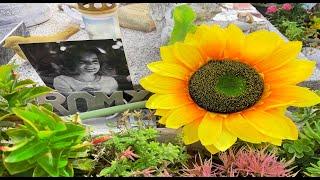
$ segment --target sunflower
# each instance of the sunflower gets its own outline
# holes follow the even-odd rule
[[[304,59],[296,59],[301,49],[302,43],[298,41],[291,41],[287,42],[274,32],[260,30],[246,35],[235,25],[231,24],[226,29],[216,25],[199,25],[195,32],[187,34],[184,41],[160,48],[160,55],[162,60],[148,64],[148,68],[154,73],[141,79],[140,83],[145,89],[154,93],[147,101],[146,108],[156,109],[156,115],[162,116],[159,122],[169,128],[176,129],[182,127],[184,144],[189,144],[199,141],[213,154],[220,151],[225,151],[239,139],[252,143],[266,142],[280,146],[283,139],[296,140],[298,136],[298,130],[295,124],[285,115],[285,111],[288,106],[306,107],[320,103],[320,97],[307,88],[297,86],[296,84],[305,80],[311,75],[315,66],[315,62]]]

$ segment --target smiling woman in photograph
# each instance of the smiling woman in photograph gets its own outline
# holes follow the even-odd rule
[[[88,92],[101,91],[110,94],[118,89],[118,84],[116,80],[111,76],[106,75],[102,75],[101,70],[101,63],[99,57],[101,53],[97,48],[71,48],[71,50],[66,49],[66,59],[64,60],[64,64],[65,68],[67,68],[72,71],[72,75],[61,75],[54,78],[53,86],[57,90],[62,93],[66,93],[84,91]]]

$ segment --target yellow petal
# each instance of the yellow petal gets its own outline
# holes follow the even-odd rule
[[[177,59],[179,59],[179,61],[187,67],[192,70],[197,70],[203,63],[204,65],[204,60],[201,55],[199,51],[193,46],[179,42],[178,42],[174,44],[174,52]]]
[[[194,143],[198,141],[199,141],[198,132],[198,127],[201,121],[201,119],[197,119],[199,120],[194,120],[194,121],[184,126],[182,131],[183,133],[183,140],[186,145]]]
[[[159,123],[163,125],[165,125],[167,120],[167,118],[169,114],[167,115],[165,115],[160,118],[158,122]]]
[[[164,109],[156,109],[156,113],[155,111],[154,115],[163,116],[168,115],[166,114],[170,113],[170,110]]]
[[[219,150],[213,145],[209,145],[204,147],[212,154],[215,154],[221,151]]]
[[[140,80],[140,83],[143,88],[154,93],[166,94],[175,93],[185,93],[188,91],[187,86],[187,82],[185,81],[174,78],[162,76],[156,74],[152,74],[150,75],[145,77]]]
[[[265,135],[264,135],[257,130],[244,118],[240,115],[242,114],[231,114],[224,122],[226,127],[230,133],[242,140],[245,141],[252,143],[260,143],[264,141],[265,137]]]
[[[174,54],[174,50],[173,45],[168,45],[170,46],[164,46],[160,47],[160,55],[161,59],[165,62],[171,63],[180,64],[180,61],[177,59],[176,58]]]
[[[166,121],[167,118],[171,111],[172,110],[160,109],[156,109],[156,111],[154,115],[163,116],[159,119],[158,123],[163,124],[165,125]]]
[[[149,69],[153,72],[158,74],[164,76],[175,78],[183,80],[187,80],[189,78],[191,71],[186,68],[185,67],[178,64],[163,62],[165,61],[156,61],[158,62],[153,62],[147,65]]]
[[[291,125],[287,124],[288,120],[283,115],[277,114],[272,114],[264,111],[258,110],[251,110],[242,113],[243,117],[247,119],[248,122],[260,132],[265,135],[268,136],[279,139],[290,139],[294,136]]]
[[[296,125],[290,118],[286,117],[284,113],[286,109],[287,108],[275,108],[273,109],[267,110],[266,112],[273,114],[279,114],[280,117],[283,117],[278,119],[280,121],[282,121],[281,124],[286,124],[288,127],[290,131],[290,132],[286,138],[287,139],[292,140],[296,140],[298,137],[298,129]]]
[[[243,48],[245,40],[245,36],[240,28],[233,24],[230,24],[226,29],[227,40],[226,43],[226,47],[224,51],[224,57],[233,59],[240,58],[242,48]]]
[[[312,106],[320,103],[320,97],[315,93],[308,89],[308,88],[291,85],[286,85],[284,86],[280,86],[276,87],[276,86],[271,87],[271,91],[272,91],[268,99],[276,99],[281,102],[291,102],[290,105],[299,107],[303,107]]]
[[[201,40],[205,38],[204,34],[198,32],[202,31],[206,32],[205,28],[206,29],[209,29],[209,26],[206,25],[204,28],[203,25],[200,25],[197,29],[195,33],[188,33],[185,38],[184,41],[184,43],[189,44],[197,48],[201,55],[204,60],[207,60],[208,57],[207,57],[203,48],[202,47],[201,42],[202,42]],[[200,30],[203,29],[205,30]]]
[[[146,107],[150,109],[169,109],[178,108],[185,105],[193,103],[194,102],[190,100],[188,96],[188,94],[155,94],[151,96],[146,103]]]
[[[298,41],[291,41],[282,45],[272,53],[271,53],[267,56],[261,61],[256,65],[256,68],[262,72],[266,73],[267,72],[277,68],[281,67],[286,64],[290,62],[295,60],[300,52],[302,47],[302,42]]]
[[[285,42],[283,40],[277,33],[264,30],[260,30],[254,32],[247,35],[245,39],[245,43],[241,55],[242,53],[242,58],[240,58],[246,61],[246,62],[250,64],[254,64],[265,57],[268,56],[282,44]]]
[[[279,139],[270,137],[266,137],[266,141],[264,142],[268,142],[272,144],[277,146],[281,146],[282,142],[282,139]]]
[[[224,151],[231,147],[236,141],[237,139],[237,137],[233,135],[224,127],[223,128],[219,137],[214,141],[213,145],[218,149],[221,151]]]
[[[198,132],[199,138],[202,144],[205,145],[209,145],[213,144],[220,135],[222,131],[222,123],[223,119],[219,117],[218,118],[215,114],[207,112],[201,122],[199,126]]]
[[[166,121],[166,127],[176,129],[181,127],[182,126],[192,122],[193,121],[204,116],[205,115],[205,111],[200,108],[196,105],[192,103],[173,110],[172,109],[172,113],[170,113]]]
[[[278,98],[273,98],[269,96],[267,97],[262,99],[262,101],[258,102],[256,106],[255,104],[255,108],[259,109],[264,110],[275,108],[286,107],[294,103],[294,101],[293,100],[289,101],[284,101],[280,99],[277,97]]]
[[[264,81],[270,84],[290,84],[294,85],[303,81],[309,78],[312,74],[315,67],[316,63],[315,61],[305,60],[295,60],[286,64],[286,65],[274,70],[264,73]],[[293,74],[288,72],[294,72],[294,76]]]
[[[215,25],[211,26],[208,33],[206,34],[205,41],[206,42],[204,46],[202,47],[204,48],[207,55],[207,56],[217,60],[223,58],[223,53],[226,46],[226,42],[225,31],[218,25]]]

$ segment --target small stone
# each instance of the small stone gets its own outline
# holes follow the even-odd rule
[[[307,57],[307,59],[314,61],[316,61],[317,65],[316,63],[317,68],[315,69],[313,74],[309,80],[313,81],[317,81],[319,84],[319,89],[320,87],[320,80],[319,82],[320,76],[320,49],[310,47],[306,47],[302,49],[302,53]]]
[[[118,9],[118,15],[120,26],[123,27],[127,28],[146,32],[150,32],[156,29],[154,22],[149,14],[149,8],[148,4],[142,3],[138,3],[140,4],[132,4],[123,6]]]

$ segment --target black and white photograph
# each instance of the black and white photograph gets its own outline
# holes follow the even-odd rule
[[[129,90],[133,88],[127,63],[123,48],[121,39],[104,39],[102,40],[68,41],[64,42],[51,42],[43,43],[21,44],[19,45],[27,58],[31,64],[36,70],[39,75],[46,85],[65,95],[75,92],[95,92],[99,91],[111,94],[115,91]]]

